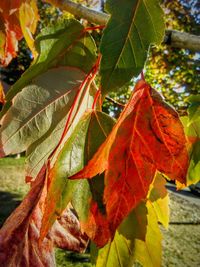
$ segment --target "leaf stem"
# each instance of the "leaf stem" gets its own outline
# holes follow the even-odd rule
[[[85,78],[80,87],[76,95],[73,103],[70,110],[63,132],[58,144],[57,145],[50,155],[48,159],[48,163],[49,162],[57,150],[58,148],[61,144],[63,139],[68,131],[69,130],[72,118],[72,115],[77,102],[79,98],[80,94],[82,91],[82,89],[86,86],[87,82],[88,84],[85,91],[86,92],[88,88],[89,88],[91,83],[94,79],[96,75],[100,62],[100,55],[99,55],[96,62],[90,71]]]
[[[98,89],[95,95],[93,105],[92,106],[92,110],[94,110],[98,99],[101,93],[101,89]]]
[[[85,28],[85,31],[91,31],[99,29],[100,30],[105,28],[107,26],[105,25],[98,25],[100,26],[89,27]]]
[[[142,70],[141,74],[141,78],[144,82],[145,80],[145,78],[143,70]]]

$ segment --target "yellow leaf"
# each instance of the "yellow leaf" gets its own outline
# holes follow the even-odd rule
[[[39,17],[37,5],[37,1],[33,0],[23,1],[22,3],[19,10],[19,16],[21,28],[25,39],[29,47],[33,54],[34,59],[37,55],[37,52],[34,45],[34,41],[33,34],[35,33],[37,25],[37,23],[39,19]]]
[[[148,219],[147,229],[145,241],[138,239],[135,240],[134,255],[135,261],[137,261],[144,267],[161,267],[162,249],[161,244],[162,236],[158,225],[157,218],[156,214],[152,205],[148,200],[146,205],[148,210],[147,220]]]
[[[162,175],[158,173],[157,173],[152,184],[151,184],[149,193],[148,198],[150,200],[155,211],[159,222],[166,228],[168,228],[169,222],[169,198],[168,193],[165,186],[166,182],[166,181]]]
[[[119,227],[118,231],[116,231],[114,239],[109,241],[109,243],[97,252],[96,267],[108,267],[112,266],[117,267],[132,267],[135,261],[139,262],[143,267],[161,267],[161,241],[162,237],[160,231],[156,214],[153,206],[150,201],[146,202],[140,202],[136,209],[134,209]]]

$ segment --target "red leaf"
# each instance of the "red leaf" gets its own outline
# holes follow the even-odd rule
[[[91,204],[89,213],[88,218],[86,222],[81,222],[81,227],[82,231],[86,233],[88,237],[96,243],[99,247],[103,247],[109,241],[110,237],[110,231],[108,222],[106,216],[100,213],[97,203],[93,201],[91,201]]]
[[[69,207],[64,211],[62,215],[54,224],[52,228],[48,233],[47,237],[40,243],[39,239],[41,223],[44,206],[44,200],[46,196],[46,183],[44,186],[45,174],[45,168],[43,167],[37,178],[34,182],[30,191],[22,203],[10,216],[0,231],[0,266],[21,266],[25,267],[32,266],[40,267],[47,266],[55,266],[54,250],[54,246],[76,251],[82,251],[86,248],[87,242],[87,237],[81,233],[79,222],[75,215]]]
[[[176,112],[168,105],[163,100],[161,96],[143,80],[138,82],[131,98],[109,136],[83,170],[71,177],[72,179],[83,178],[91,178],[105,171],[105,182],[104,199],[106,206],[107,216],[110,228],[112,238],[116,229],[124,218],[140,201],[146,197],[150,185],[154,177],[156,170],[163,172],[171,179],[175,179],[181,183],[185,183],[185,178],[188,166],[188,154],[186,148],[186,141],[181,123]],[[102,242],[98,241],[97,245]]]

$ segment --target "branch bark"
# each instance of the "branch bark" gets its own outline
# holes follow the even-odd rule
[[[83,18],[93,23],[100,25],[105,25],[108,21],[110,16],[108,14],[94,10],[91,9],[84,6],[80,4],[78,4],[69,0],[44,0],[47,2],[53,4],[53,5],[58,7],[62,10],[68,11],[70,13],[81,18]],[[187,33],[168,29],[165,34],[164,43],[173,47],[188,49],[192,51],[199,52],[200,50],[200,36],[198,36]]]
[[[174,30],[166,30],[166,34],[165,36],[164,43],[172,46],[173,47],[188,49],[195,52],[199,52],[200,50],[200,36],[193,35],[185,32],[182,32]]]

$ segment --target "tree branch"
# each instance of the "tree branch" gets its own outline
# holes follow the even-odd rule
[[[104,25],[108,22],[109,16],[108,14],[91,9],[82,5],[69,0],[45,0],[45,2],[47,2],[53,5],[74,15],[87,20],[90,22],[100,25]]]
[[[164,39],[164,43],[172,46],[173,47],[188,49],[196,52],[200,51],[200,36],[193,35],[185,32],[182,32],[174,30],[166,30],[166,34]]]
[[[108,96],[106,96],[105,99],[117,106],[121,107],[119,108],[124,108],[125,106],[126,105],[119,102]]]
[[[47,2],[53,4],[53,5],[58,7],[62,10],[68,11],[70,13],[81,18],[83,18],[93,23],[100,25],[104,25],[107,23],[110,16],[108,14],[94,10],[91,9],[84,6],[80,4],[78,4],[69,0],[44,0]],[[173,47],[188,49],[196,52],[200,51],[200,36],[193,35],[188,33],[172,30],[166,30],[165,38],[164,39],[164,43]]]

